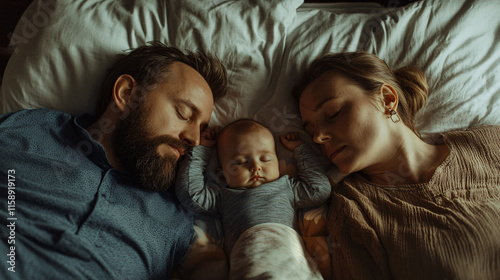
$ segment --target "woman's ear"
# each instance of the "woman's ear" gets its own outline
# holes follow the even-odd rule
[[[392,110],[396,111],[398,104],[398,96],[396,90],[391,86],[387,84],[383,84],[380,88],[380,92],[382,99],[384,108],[386,109],[386,113],[389,114],[389,111]]]
[[[132,96],[133,90],[136,84],[135,79],[131,76],[127,74],[122,74],[124,75],[119,76],[115,82],[113,90],[113,99],[117,108],[122,112],[128,112],[130,108],[129,103],[133,100]]]

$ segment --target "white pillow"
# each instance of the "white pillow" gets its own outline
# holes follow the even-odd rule
[[[374,53],[387,62],[390,67],[397,68],[409,65],[419,66],[425,71],[428,80],[430,96],[427,105],[417,115],[416,126],[424,134],[471,127],[488,124],[500,124],[500,6],[497,0],[462,0],[450,1],[427,0],[416,2],[402,8],[373,8],[352,13],[340,12],[336,10],[313,10],[299,11],[295,20],[288,30],[284,63],[278,82],[280,98],[286,98],[292,83],[310,62],[315,58],[328,52],[358,51],[362,50]]]
[[[283,52],[286,29],[292,23],[297,7],[303,2],[298,0],[266,1],[203,1],[191,0],[165,1],[161,0],[117,1],[78,0],[74,1],[34,1],[23,15],[15,30],[11,43],[16,50],[8,64],[2,86],[2,113],[24,108],[46,107],[58,109],[71,114],[93,113],[98,91],[107,69],[111,64],[116,54],[143,45],[150,40],[158,40],[181,49],[197,50],[204,49],[218,56],[227,67],[229,76],[230,96],[222,101],[215,111],[233,118],[247,116],[249,108],[261,106],[265,101],[258,96],[272,84],[273,69],[280,69],[274,64]],[[216,117],[214,121],[223,122]]]

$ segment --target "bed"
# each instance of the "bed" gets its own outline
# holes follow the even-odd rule
[[[217,102],[212,115],[211,125],[222,125],[239,118],[253,118],[268,126],[276,136],[292,130],[303,131],[296,102],[289,93],[298,76],[313,59],[325,53],[362,50],[376,54],[394,68],[414,64],[425,70],[429,85],[430,95],[427,105],[417,114],[416,126],[424,137],[431,137],[434,133],[489,124],[500,124],[500,4],[495,0],[461,0],[453,1],[423,0],[401,7],[388,8],[371,3],[304,4],[301,0],[248,1],[216,0],[208,1],[186,0],[163,0],[111,1],[83,0],[67,1],[48,0],[33,2],[23,15],[11,39],[14,52],[6,68],[0,94],[0,114],[24,108],[48,107],[74,114],[94,112],[97,93],[107,68],[117,54],[154,40],[188,50],[205,49],[219,57],[228,70],[229,95]],[[211,217],[199,216],[195,224],[196,239],[189,254],[177,270],[178,279],[225,279],[228,265],[221,245],[220,222]],[[297,229],[302,236],[308,253],[317,261],[324,277],[328,279],[330,274],[329,252],[339,245],[330,243],[325,227],[325,205],[314,209],[306,209],[297,214]],[[294,175],[294,168],[290,153],[278,144],[281,173]],[[334,167],[328,166],[333,183],[341,177]]]

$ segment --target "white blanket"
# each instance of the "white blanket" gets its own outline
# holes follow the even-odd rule
[[[229,260],[230,268],[229,279],[239,280],[250,279],[258,280],[263,279],[267,279],[308,280],[323,279],[319,270],[314,260],[310,257],[305,249],[301,238],[297,232],[289,227],[281,224],[271,223],[260,224],[247,230],[239,237],[232,250]]]

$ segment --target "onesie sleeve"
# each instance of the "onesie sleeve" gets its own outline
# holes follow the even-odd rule
[[[327,201],[330,196],[331,190],[331,186],[324,167],[320,163],[318,156],[310,146],[306,142],[295,149],[293,156],[297,166],[298,178],[292,180],[292,185],[296,204],[298,208],[303,208],[319,206]]]
[[[217,214],[217,202],[219,194],[215,185],[208,184],[205,174],[212,150],[211,149],[200,145],[190,150],[180,162],[175,186],[176,194],[181,203],[192,211],[199,213]]]

